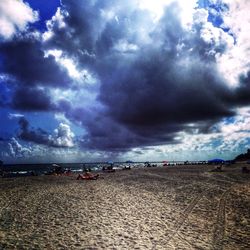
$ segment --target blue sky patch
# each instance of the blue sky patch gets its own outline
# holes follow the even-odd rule
[[[46,21],[50,19],[55,13],[57,9],[60,5],[60,0],[51,0],[47,1],[41,0],[25,0],[25,2],[27,2],[33,10],[39,11],[39,16],[40,20],[37,22],[31,25],[31,27],[33,27],[42,31],[44,31],[46,28]]]

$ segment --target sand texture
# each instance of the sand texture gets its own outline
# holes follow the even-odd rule
[[[240,165],[225,167],[223,173],[212,173],[208,171],[214,166],[182,166],[136,169],[103,174],[101,179],[90,181],[76,180],[76,176],[41,176],[0,179],[0,249],[160,249],[250,249],[250,174],[241,174]]]

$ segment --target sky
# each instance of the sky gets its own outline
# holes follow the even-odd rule
[[[35,0],[0,0],[0,159],[7,163],[124,161],[128,160],[141,161],[202,160],[216,158],[231,159],[250,148],[250,18],[249,13],[250,1],[246,0],[93,0],[57,0],[53,1]]]

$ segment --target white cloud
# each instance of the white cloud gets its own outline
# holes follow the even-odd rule
[[[53,50],[51,50],[45,51],[45,57],[49,57],[47,56],[52,55],[54,56],[56,61],[59,65],[63,67],[67,70],[70,77],[75,78],[80,78],[81,74],[77,69],[75,64],[73,60],[63,55],[63,51],[55,49]]]
[[[163,146],[168,152],[172,152],[176,150],[182,152],[188,152],[193,151],[199,154],[203,151],[203,155],[207,155],[204,152],[215,152],[215,154],[220,154],[227,155],[230,159],[230,155],[240,153],[243,148],[248,148],[250,140],[250,108],[244,108],[237,110],[237,115],[230,120],[226,119],[220,122],[215,125],[219,132],[216,132],[208,134],[189,134],[181,131],[178,135],[182,142],[183,143],[175,145],[167,146]]]
[[[45,57],[51,55],[55,57],[55,59],[59,66],[67,70],[69,75],[72,79],[72,83],[71,88],[66,89],[56,88],[48,88],[48,90],[53,101],[53,102],[57,103],[58,101],[65,100],[69,102],[74,107],[81,103],[84,107],[88,106],[94,102],[95,102],[96,98],[98,94],[98,90],[100,83],[96,77],[96,76],[86,69],[83,68],[79,69],[76,64],[76,59],[75,61],[63,54],[63,51],[54,49],[55,50],[49,50],[45,51]]]
[[[193,14],[195,11],[195,7],[197,7],[197,0],[191,0],[187,1],[181,0],[153,0],[155,1],[149,0],[138,0],[139,9],[140,8],[146,10],[150,12],[152,17],[156,23],[160,19],[164,13],[164,9],[169,5],[174,2],[177,2],[180,8],[180,12],[179,13],[183,27],[189,27],[192,22]]]
[[[24,117],[24,115],[16,113],[10,113],[8,116],[9,119],[12,119]]]
[[[57,8],[57,10],[55,14],[51,19],[46,22],[47,30],[42,36],[44,41],[46,41],[50,39],[54,35],[53,31],[53,27],[57,27],[59,29],[65,28],[66,26],[65,22],[64,21],[64,16],[62,12],[61,8]],[[64,14],[67,16],[69,14],[65,12]]]
[[[78,148],[74,147],[75,145],[73,140],[75,135],[70,128],[68,124],[60,123],[58,128],[54,130],[54,135],[49,135],[48,139],[50,143],[50,145],[55,147],[49,147],[46,145],[41,145],[30,143],[26,145],[21,144],[16,138],[12,138],[7,142],[0,142],[0,154],[3,160],[7,162],[25,162],[37,160],[42,162],[46,162],[55,161],[55,160],[68,162],[71,161],[75,161],[75,157],[78,156],[85,155],[85,153],[80,152]]]
[[[250,129],[250,108],[244,108],[238,110],[238,115],[234,117],[233,121],[229,122],[225,120],[218,124],[218,127],[221,132],[222,140],[222,142],[218,149],[222,151],[225,150],[237,151],[240,147],[245,147],[245,148],[249,147]]]
[[[124,39],[120,39],[122,40],[119,40],[117,44],[115,44],[114,49],[116,51],[123,53],[130,53],[138,50],[138,46],[135,44],[130,43]]]
[[[239,75],[247,73],[250,69],[250,65],[249,61],[250,55],[250,38],[249,34],[250,26],[250,17],[249,13],[250,5],[250,0],[223,0],[229,5],[229,11],[225,13],[223,17],[224,21],[224,26],[229,28],[231,33],[235,36],[236,43],[229,47],[225,53],[219,56],[218,56],[217,60],[220,70],[229,83],[231,87],[238,86],[239,81]]]
[[[74,146],[74,142],[73,140],[75,135],[74,134],[71,130],[70,126],[66,124],[62,123],[60,123],[58,128],[54,130],[54,135],[49,138],[50,140],[54,146],[63,147],[72,147]]]
[[[77,85],[84,83],[85,84],[94,84],[98,81],[97,80],[88,70],[84,69],[78,69],[77,64],[77,59],[73,59],[68,57],[65,55],[64,54],[62,50],[52,49],[54,50],[49,50],[45,51],[45,57],[47,57],[50,55],[54,56],[57,63],[62,67],[67,70],[69,76],[74,80]],[[80,53],[85,53],[81,51]]]
[[[204,9],[196,9],[198,10],[194,11],[193,16],[193,23],[198,24],[203,24],[207,22],[208,16],[208,11]]]
[[[136,148],[123,155],[124,160],[129,158],[140,161],[151,160],[157,160],[155,161],[164,160],[170,161],[175,160],[207,160],[218,157],[222,157],[226,159],[232,159],[237,155],[245,151],[249,148],[250,138],[250,107],[237,110],[237,114],[235,117],[228,119],[224,119],[215,125],[218,131],[216,132],[205,134],[200,134],[194,129],[192,134],[183,131],[176,134],[175,139],[180,141],[182,143],[142,148]],[[195,127],[195,124],[190,124],[190,128],[194,126]],[[136,153],[140,151],[140,154]]]
[[[31,149],[23,146],[13,137],[8,144],[8,153],[11,157],[15,157],[15,158],[19,157],[23,157],[28,156],[31,154]]]
[[[10,39],[16,32],[20,31],[24,31],[29,23],[32,23],[38,20],[38,14],[37,12],[32,10],[29,5],[25,3],[21,0],[1,0],[0,3],[0,36],[4,39]]]
[[[79,103],[86,108],[89,107],[93,106],[93,102],[95,106],[98,105],[96,102],[97,93],[94,91],[88,91],[90,90],[84,88],[68,89],[64,90],[57,88],[50,88],[49,91],[49,93],[53,102],[56,103],[60,102],[61,100],[65,100],[70,103],[70,104],[73,108],[78,107],[79,107]]]
[[[227,33],[225,32],[220,28],[215,27],[211,24],[213,23],[206,22],[201,31],[201,36],[205,42],[210,43],[208,44],[213,44],[216,46],[225,45],[228,47],[226,48],[231,48],[233,46],[234,42],[233,37]]]

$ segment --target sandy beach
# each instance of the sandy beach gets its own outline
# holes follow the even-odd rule
[[[235,164],[224,168],[224,172],[218,173],[208,171],[215,167],[206,165],[182,166],[173,166],[154,168],[135,169],[124,171],[120,170],[113,173],[101,173],[101,179],[90,181],[76,180],[76,175],[70,176],[41,176],[0,179],[0,249],[233,249],[250,249],[250,174],[241,174],[241,164]]]

